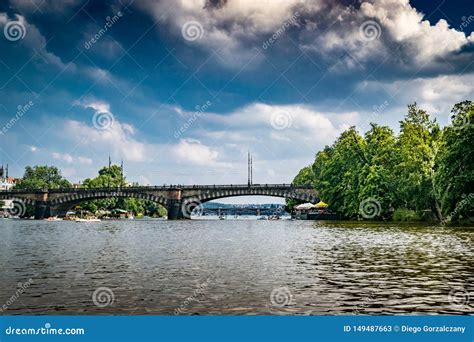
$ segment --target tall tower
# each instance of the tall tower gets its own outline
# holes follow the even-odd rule
[[[251,160],[250,153],[248,150],[248,186],[252,185],[251,184]]]
[[[253,157],[251,154],[250,159],[250,184],[253,184]]]
[[[248,153],[248,186],[252,185],[253,183],[253,162],[252,157],[249,151]]]
[[[124,181],[124,172],[123,168],[124,168],[123,162],[123,158],[121,161],[121,176],[120,183],[120,187],[121,189]]]

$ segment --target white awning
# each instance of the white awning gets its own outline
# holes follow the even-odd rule
[[[314,205],[311,203],[302,203],[304,204],[300,204],[296,206],[295,205],[295,209],[300,210],[306,210],[314,208]]]

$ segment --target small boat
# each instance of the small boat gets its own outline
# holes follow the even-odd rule
[[[101,220],[97,218],[83,218],[83,212],[81,209],[81,217],[75,219],[75,222],[88,223],[101,222]]]
[[[76,222],[92,223],[95,222],[101,222],[101,220],[96,218],[82,219],[84,218],[79,218],[74,221]]]
[[[61,221],[64,219],[60,218],[56,217],[58,216],[52,216],[54,217],[49,217],[43,220],[48,221]]]

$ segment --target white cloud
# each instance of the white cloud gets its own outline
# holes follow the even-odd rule
[[[89,126],[81,122],[73,120],[69,120],[65,122],[64,130],[64,134],[71,136],[78,143],[89,148],[97,153],[105,151],[112,151],[114,155],[121,157],[125,160],[134,161],[142,161],[146,159],[146,144],[142,143],[135,139],[128,128],[129,126],[116,120],[112,126],[106,130],[99,130],[92,126]]]
[[[420,64],[440,56],[445,56],[452,52],[459,51],[462,46],[469,42],[464,33],[449,28],[448,23],[443,19],[439,20],[435,25],[431,25],[428,20],[423,20],[423,15],[410,5],[409,0],[379,0],[372,3],[368,2],[361,3],[361,11],[363,15],[369,18],[373,17],[379,21],[383,28],[387,30],[394,40],[399,43],[408,45],[413,52],[413,56]]]
[[[199,165],[211,165],[217,162],[218,152],[207,146],[203,144],[198,140],[192,139],[181,139],[179,143],[173,147],[173,152],[176,154],[177,158],[184,162]]]
[[[465,75],[445,75],[429,78],[422,77],[404,81],[382,82],[369,81],[361,84],[363,91],[374,91],[378,89],[383,88],[404,106],[409,103],[417,102],[420,106],[431,114],[446,119],[449,117],[449,112],[455,103],[474,97],[474,74],[467,74]],[[448,122],[441,122],[444,124]]]
[[[64,153],[54,152],[50,155],[52,155],[53,159],[58,160],[64,161],[68,163],[73,163],[85,165],[91,165],[92,163],[92,159],[85,157],[80,156],[76,157],[74,157],[68,153]]]
[[[305,105],[271,105],[260,103],[256,103],[237,110],[229,115],[207,114],[204,118],[214,124],[218,124],[220,129],[208,134],[214,138],[225,138],[228,142],[259,141],[290,141],[294,144],[312,146],[317,142],[325,142],[331,141],[341,132],[341,124],[349,122],[355,125],[358,121],[358,112],[340,113],[323,113]]]
[[[83,107],[84,108],[90,108],[96,111],[96,113],[110,113],[110,104],[106,103],[106,102],[94,99],[88,98],[84,98],[74,102],[74,105],[79,105]]]
[[[448,27],[447,21],[442,19],[433,25],[415,8],[406,0],[369,0],[362,3],[359,8],[348,6],[341,1],[318,0],[312,1],[289,0],[285,1],[224,0],[220,1],[173,1],[169,0],[143,1],[139,4],[158,21],[168,23],[173,27],[176,35],[181,35],[181,29],[186,22],[197,21],[203,27],[202,38],[193,41],[189,44],[204,46],[212,51],[220,51],[227,66],[240,65],[247,62],[254,53],[251,48],[259,47],[290,17],[298,12],[299,18],[296,24],[299,28],[294,39],[303,47],[333,59],[335,53],[344,66],[349,68],[362,67],[365,62],[378,58],[382,60],[393,53],[393,45],[400,46],[404,59],[404,67],[435,62],[438,57],[444,57],[459,50],[464,46],[474,41],[474,33],[469,39],[464,33]],[[370,20],[374,21],[380,25],[380,38],[368,41],[361,39],[360,25]],[[399,57],[393,56],[393,60],[399,63]],[[349,54],[342,57],[343,52]]]

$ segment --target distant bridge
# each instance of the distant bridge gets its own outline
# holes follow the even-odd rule
[[[221,198],[239,196],[272,196],[316,203],[315,202],[319,201],[317,192],[310,186],[301,186],[290,184],[246,184],[244,185],[186,185],[150,186],[111,188],[73,188],[61,189],[0,191],[0,200],[12,200],[31,205],[35,207],[35,219],[41,219],[53,216],[64,217],[69,210],[79,203],[92,200],[117,197],[124,198],[134,198],[153,201],[166,207],[168,211],[168,219],[189,219],[193,210],[202,203]]]
[[[201,208],[194,209],[194,213],[202,214],[202,216],[211,215],[215,215],[219,216],[224,215],[237,215],[235,216],[248,215],[258,216],[265,215],[281,215],[284,211],[284,207],[260,207],[256,208],[246,207],[240,207],[206,208]]]

